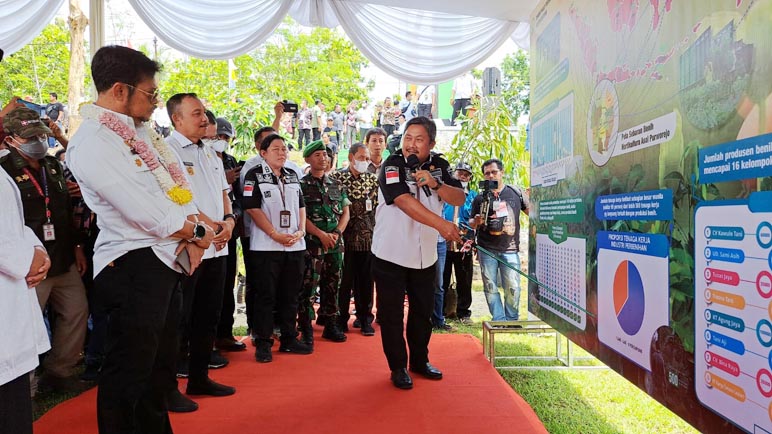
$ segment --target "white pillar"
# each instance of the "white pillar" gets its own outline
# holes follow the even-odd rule
[[[92,58],[98,49],[104,45],[105,38],[104,29],[104,0],[89,0],[89,39],[90,53]]]

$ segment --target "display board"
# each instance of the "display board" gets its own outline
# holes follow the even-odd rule
[[[772,142],[772,0],[696,1],[647,0],[589,1],[544,0],[531,16],[531,194],[529,272],[543,284],[529,283],[529,309],[703,432],[772,433]]]

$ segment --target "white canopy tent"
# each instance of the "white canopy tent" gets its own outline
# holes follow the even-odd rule
[[[404,81],[421,84],[435,83],[451,79],[479,64],[511,37],[519,47],[527,49],[529,41],[528,18],[539,0],[422,0],[419,5],[413,0],[128,0],[141,19],[168,45],[191,56],[207,59],[228,59],[250,51],[265,41],[288,14],[303,25],[329,27],[340,25],[354,43],[370,61],[391,75]],[[65,0],[0,0],[0,48],[11,54],[30,42],[51,20]],[[92,52],[103,44],[104,0],[90,0],[90,29]]]

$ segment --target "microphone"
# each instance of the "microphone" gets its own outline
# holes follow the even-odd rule
[[[415,154],[410,154],[406,160],[406,164],[409,169],[414,172],[420,168],[420,162],[418,158]],[[423,191],[427,197],[431,197],[431,192],[427,184],[422,186]]]

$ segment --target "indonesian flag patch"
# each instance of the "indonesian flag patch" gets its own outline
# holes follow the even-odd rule
[[[255,181],[245,181],[245,183],[243,191],[243,196],[247,197],[251,197],[253,194]]]
[[[397,183],[400,181],[399,172],[399,168],[395,166],[388,166],[384,168],[385,172],[386,185]]]

